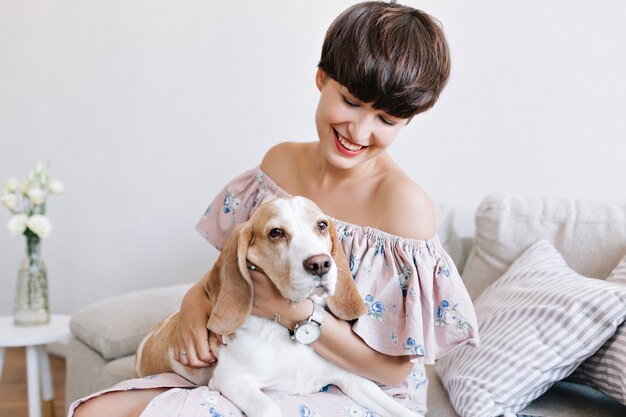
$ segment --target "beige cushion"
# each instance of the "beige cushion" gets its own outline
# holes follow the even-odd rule
[[[108,360],[134,354],[140,342],[156,323],[179,308],[181,300],[192,284],[164,287],[127,293],[102,300],[82,309],[73,315],[70,324],[72,334]]]
[[[476,235],[473,247],[468,257],[462,276],[473,300],[490,284],[500,277],[511,264],[525,249],[538,240],[543,239],[547,240],[555,246],[573,270],[585,276],[604,279],[617,264],[626,250],[626,205],[622,204],[574,200],[570,199],[550,199],[538,197],[527,197],[511,194],[490,195],[480,204],[476,214]]]

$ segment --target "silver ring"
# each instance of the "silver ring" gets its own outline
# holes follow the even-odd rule
[[[185,351],[181,351],[179,354],[179,356],[184,357],[182,356],[186,356],[186,352]]]

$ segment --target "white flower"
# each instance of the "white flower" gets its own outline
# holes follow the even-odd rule
[[[46,198],[46,192],[38,188],[32,188],[27,192],[28,196],[34,205],[40,205],[44,203]]]
[[[27,219],[26,226],[34,233],[41,238],[46,238],[51,233],[52,227],[51,223],[47,217],[43,215],[34,215]]]
[[[44,168],[42,163],[41,162],[37,162],[35,170],[35,174],[40,174],[44,172]]]
[[[62,181],[55,179],[51,181],[49,188],[50,193],[53,195],[58,195],[64,192],[64,185]]]
[[[19,187],[20,191],[24,194],[28,193],[29,187],[29,181],[25,180],[23,180],[19,182]]]
[[[10,210],[12,210],[16,207],[17,203],[17,195],[15,194],[6,194],[1,197],[0,196],[0,200],[5,207]]]
[[[26,229],[27,225],[28,217],[26,214],[19,214],[11,217],[8,222],[7,225],[11,236],[16,236],[23,233]]]
[[[14,193],[17,189],[19,185],[19,182],[17,178],[12,177],[5,181],[4,186],[4,191],[9,194]]]

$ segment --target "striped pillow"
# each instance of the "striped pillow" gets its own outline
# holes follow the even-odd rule
[[[611,337],[626,315],[626,287],[584,277],[571,270],[554,247],[543,240],[532,245],[517,258],[501,278],[487,288],[475,302],[481,341],[481,347],[462,346],[437,362],[437,370],[456,410],[463,417],[491,417],[521,410],[547,390],[557,381],[567,376],[583,361],[590,356]]]
[[[626,255],[611,273],[607,280],[619,284],[626,285]]]
[[[622,403],[626,405],[626,323],[621,325],[613,336],[591,357],[584,362],[572,375],[570,379],[593,387],[601,391]],[[624,257],[620,263],[611,274],[607,280],[611,282],[626,285],[626,257]]]

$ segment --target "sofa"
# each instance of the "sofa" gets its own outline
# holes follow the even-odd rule
[[[499,194],[486,197],[475,213],[476,230],[473,238],[460,238],[453,227],[454,213],[450,207],[437,205],[437,232],[443,245],[454,260],[473,299],[482,304],[494,301],[480,297],[501,278],[529,247],[539,241],[555,250],[571,270],[570,275],[580,274],[582,280],[596,279],[591,285],[606,279],[626,254],[626,205],[509,194]],[[66,351],[67,374],[66,405],[78,398],[133,377],[135,351],[141,340],[156,322],[178,308],[183,295],[192,283],[149,289],[124,294],[89,305],[74,314],[71,321],[72,337]],[[626,417],[626,405],[591,386],[567,377],[599,349],[624,318],[611,318],[612,326],[597,326],[598,336],[587,331],[581,334],[592,339],[585,342],[584,353],[579,349],[558,359],[567,365],[559,364],[558,380],[543,381],[536,394],[524,399],[522,410],[500,408],[498,414],[488,415],[563,417]],[[459,368],[454,352],[428,369],[428,417],[458,417],[455,407],[462,409],[456,397],[482,385],[480,378],[470,374],[450,375],[452,368]],[[531,353],[519,358],[522,364],[527,359],[542,359],[544,353],[536,356]],[[619,297],[622,293],[610,286],[601,290]],[[486,347],[498,342],[497,337],[483,342]],[[488,399],[500,405],[508,399]],[[555,346],[557,352],[565,352],[565,346]],[[461,410],[464,416],[476,415]],[[538,380],[549,374],[544,370]],[[542,320],[549,329],[550,320]],[[457,350],[477,349],[467,346]],[[490,393],[481,392],[482,398]]]

